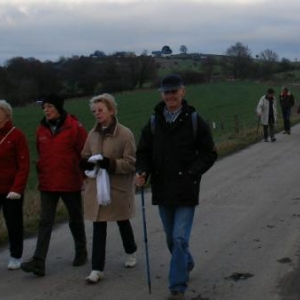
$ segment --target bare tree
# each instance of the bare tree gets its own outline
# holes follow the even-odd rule
[[[252,63],[251,52],[248,47],[249,46],[244,45],[240,42],[235,43],[237,44],[231,46],[226,50],[225,65],[230,71],[231,69],[232,75],[236,78],[245,78],[250,75],[249,74],[249,70]]]
[[[270,78],[275,71],[278,64],[279,57],[278,57],[277,53],[273,51],[270,49],[266,49],[260,53],[259,58],[261,60],[262,64],[262,74],[265,79],[266,79]]]
[[[260,57],[263,61],[271,63],[278,62],[279,57],[278,57],[277,53],[271,50],[271,49],[268,49],[264,50],[264,51],[260,53]]]
[[[141,56],[148,56],[148,50],[144,49],[146,50],[143,50]]]
[[[202,59],[201,64],[202,70],[205,77],[205,80],[208,82],[210,82],[213,74],[214,66],[216,63],[215,59],[211,56],[207,56],[206,58]]]

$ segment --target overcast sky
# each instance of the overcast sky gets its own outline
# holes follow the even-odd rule
[[[293,61],[300,58],[300,0],[294,0],[134,0],[0,0],[0,65],[4,64],[6,60],[16,56],[29,57],[34,57],[42,61],[48,60],[55,61],[62,57],[70,57],[74,55],[88,55],[98,50],[111,54],[117,51],[132,51],[139,55],[145,50],[150,54],[166,45],[170,46],[174,54],[179,52],[180,45],[185,45],[189,53],[196,52],[201,53],[224,54],[228,48],[238,42],[248,46],[253,56],[269,48],[277,53],[280,59],[287,58]]]

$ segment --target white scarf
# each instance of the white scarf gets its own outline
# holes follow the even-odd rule
[[[91,156],[88,160],[88,161],[96,164],[95,168],[92,170],[86,170],[85,173],[89,178],[96,178],[97,197],[97,201],[99,205],[106,206],[110,204],[111,203],[110,190],[110,185],[109,176],[106,170],[104,169],[99,168],[96,163],[98,160],[102,160],[103,158],[104,157],[100,154],[99,154]]]

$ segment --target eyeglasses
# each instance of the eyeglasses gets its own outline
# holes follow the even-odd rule
[[[173,90],[163,91],[164,95],[171,94],[176,94],[178,91],[178,89]]]

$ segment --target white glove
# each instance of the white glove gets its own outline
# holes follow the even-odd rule
[[[13,192],[9,192],[9,193],[6,198],[9,199],[20,199],[21,197],[21,195],[17,193]]]
[[[94,168],[93,170],[87,170],[84,172],[87,177],[91,178],[95,178],[97,177],[98,169]]]
[[[89,158],[88,161],[89,162],[95,163],[99,160],[103,160],[103,156],[100,154],[96,154],[98,155],[94,155]]]

